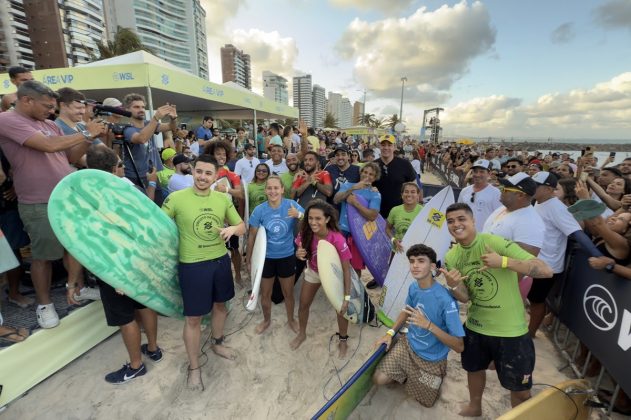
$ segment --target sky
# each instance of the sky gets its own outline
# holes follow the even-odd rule
[[[291,77],[311,73],[313,82],[329,91],[341,93],[352,101],[362,101],[366,90],[366,112],[383,118],[400,112],[402,77],[406,77],[403,96],[403,120],[409,132],[418,133],[422,124],[423,110],[438,107],[445,108],[440,117],[444,136],[451,136],[577,139],[631,139],[631,0],[536,0],[450,1],[378,0],[201,0],[207,14],[208,50],[211,81],[221,82],[220,47],[229,42],[251,55],[253,92],[262,94],[262,72],[267,69],[289,79],[291,105]]]

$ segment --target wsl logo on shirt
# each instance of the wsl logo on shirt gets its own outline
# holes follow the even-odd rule
[[[193,221],[193,232],[198,238],[204,241],[216,241],[220,237],[219,232],[223,227],[223,221],[220,219],[208,209],[204,209],[204,212]]]
[[[498,294],[498,282],[494,275],[489,271],[480,271],[478,266],[468,269],[464,274],[469,277],[465,281],[472,299],[478,302],[484,302],[492,300]]]

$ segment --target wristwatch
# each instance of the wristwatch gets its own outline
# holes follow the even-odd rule
[[[613,264],[609,264],[605,266],[605,271],[607,271],[609,273],[613,273],[615,267],[615,263]]]
[[[86,140],[92,141],[93,139],[92,135],[89,131],[84,129],[79,132],[86,138]]]

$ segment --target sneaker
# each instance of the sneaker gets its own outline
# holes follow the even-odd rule
[[[98,288],[85,287],[81,289],[80,290],[80,295],[74,294],[74,299],[78,301],[87,300],[101,300],[100,291]]]
[[[162,351],[159,347],[154,351],[153,352],[148,350],[148,344],[143,344],[141,347],[141,353],[149,357],[152,361],[157,362],[161,361],[163,356]]]
[[[137,369],[133,369],[129,363],[126,363],[120,370],[110,373],[105,376],[105,380],[109,383],[114,384],[122,384],[130,381],[138,377],[146,374],[146,369],[144,363]]]
[[[53,328],[59,325],[59,317],[56,311],[53,303],[45,305],[39,305],[36,310],[37,320],[40,327],[44,329],[48,329]]]

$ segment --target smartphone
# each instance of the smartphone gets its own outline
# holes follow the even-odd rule
[[[598,168],[593,168],[592,173],[594,176],[595,177],[599,177],[600,175],[600,169]]]
[[[585,148],[586,152],[592,152],[592,147],[590,146],[588,146]]]
[[[153,172],[154,168],[153,161],[150,159],[148,162],[149,168],[148,172],[150,173]]]
[[[183,124],[180,124],[179,128],[185,130],[187,129],[187,124],[185,123],[181,123]]]
[[[615,158],[616,154],[615,150],[614,152],[610,152],[609,156],[612,158]]]
[[[584,182],[586,181],[589,176],[590,175],[586,172],[582,172],[580,176],[580,180]]]
[[[586,152],[586,149],[581,149],[581,156],[584,156]]]

